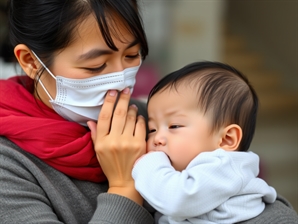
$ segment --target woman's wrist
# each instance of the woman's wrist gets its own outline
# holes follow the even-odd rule
[[[143,199],[139,193],[134,187],[135,186],[125,186],[121,187],[115,186],[114,187],[110,187],[107,192],[113,194],[115,194],[126,197],[140,205],[144,204],[143,203]]]

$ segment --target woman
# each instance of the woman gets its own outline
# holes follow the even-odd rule
[[[148,53],[147,43],[139,14],[136,0],[91,0],[63,0],[33,1],[13,0],[8,2],[9,12],[10,38],[14,48],[15,55],[26,76],[17,76],[0,82],[0,136],[0,202],[0,223],[154,223],[151,214],[142,207],[143,200],[136,190],[130,174],[135,159],[146,152],[144,148],[137,146],[111,157],[107,153],[97,157],[101,160],[99,165],[86,122],[91,121],[91,128],[96,127],[96,120],[101,109],[102,111],[98,124],[97,134],[103,133],[111,120],[105,120],[105,114],[110,112],[111,103],[108,102],[102,107],[104,97],[109,89],[114,89],[107,94],[114,99],[117,95],[117,90],[121,91],[119,103],[116,108],[113,120],[117,121],[116,114],[129,118],[124,127],[135,127],[135,122],[143,131],[137,136],[133,136],[130,128],[123,132],[131,135],[131,139],[140,138],[145,145],[145,120],[141,115],[138,119],[136,105],[127,110],[131,91],[134,85],[136,72]],[[136,102],[140,113],[145,114],[145,108]],[[96,141],[100,142],[101,138],[97,137]],[[122,160],[124,164],[118,163]]]

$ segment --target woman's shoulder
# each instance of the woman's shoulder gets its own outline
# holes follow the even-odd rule
[[[0,136],[0,167],[2,171],[0,174],[1,175],[11,176],[15,176],[19,179],[26,179],[36,183],[42,182],[49,181],[49,184],[59,184],[63,183],[68,186],[75,184],[82,187],[78,187],[84,190],[92,188],[97,189],[95,193],[106,192],[107,188],[107,184],[105,183],[100,184],[87,181],[81,181],[71,178],[52,167],[43,161],[32,154],[22,149],[5,137]]]
[[[265,210],[258,216],[252,219],[251,219],[240,223],[243,224],[255,224],[259,223],[266,224],[298,224],[298,217],[297,213],[293,208],[289,202],[283,197],[279,195],[278,196],[275,202],[271,204],[266,204]]]
[[[22,150],[16,145],[5,137],[1,136],[0,137],[0,160],[4,160],[8,158],[14,159],[15,163],[17,160],[13,157],[17,157],[21,155],[22,154]]]
[[[37,158],[31,154],[23,150],[11,141],[5,137],[1,136],[0,137],[0,160],[4,160],[14,164],[16,164],[14,165],[26,163],[29,161],[34,162]]]
[[[51,173],[56,172],[55,170],[33,155],[23,150],[11,141],[5,137],[0,136],[0,166],[2,171],[0,175],[1,178],[5,178],[8,180],[14,178],[20,181],[24,180],[28,180],[28,181],[33,183],[38,184],[38,177],[42,178]]]

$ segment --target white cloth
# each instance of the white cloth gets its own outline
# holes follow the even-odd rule
[[[259,170],[259,158],[254,152],[241,152],[235,151],[229,152],[222,149],[218,149],[211,152],[205,152],[201,153],[189,163],[186,169],[181,172],[175,170],[171,165],[170,161],[165,153],[161,152],[155,152],[149,153],[142,157],[135,165],[132,172],[136,188],[147,202],[153,206],[158,211],[164,215],[159,219],[159,223],[235,223],[240,221],[247,220],[258,215],[263,211],[265,206],[264,202],[269,203],[273,203],[276,198],[276,193],[275,189],[267,185],[265,181],[257,177]]]

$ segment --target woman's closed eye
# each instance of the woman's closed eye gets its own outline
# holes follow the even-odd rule
[[[92,68],[83,68],[86,70],[91,72],[92,73],[100,73],[106,66],[106,64],[101,65],[103,66]]]
[[[140,54],[138,53],[134,55],[126,55],[126,58],[131,59],[136,59],[140,57]]]

